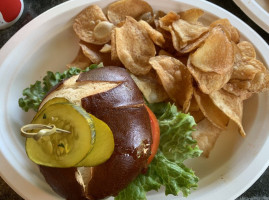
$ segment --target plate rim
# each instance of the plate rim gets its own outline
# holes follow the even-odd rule
[[[41,14],[35,18],[23,27],[8,40],[0,50],[0,71],[2,70],[1,66],[5,60],[4,58],[11,52],[13,48],[17,46],[17,42],[21,40],[24,37],[29,35],[34,30],[40,26],[46,21],[66,12],[70,9],[74,8],[73,9],[83,5],[90,4],[97,2],[101,2],[99,1],[91,0],[87,1],[83,0],[71,0],[60,4],[52,8]],[[267,44],[259,34],[240,19],[231,13],[216,5],[210,2],[205,1],[201,0],[202,1],[197,2],[197,0],[189,0],[188,2],[184,2],[184,0],[171,0],[180,3],[188,4],[193,6],[195,4],[200,6],[208,4],[218,9],[222,10],[222,12],[227,14],[227,16],[232,15],[232,18],[239,20],[241,24],[244,24],[244,26],[248,26],[256,35],[255,39],[262,43]],[[12,166],[8,161],[3,154],[2,144],[0,147],[0,160],[6,161],[5,165],[1,164],[0,167],[0,175],[8,184],[11,188],[21,196],[25,198],[29,197],[21,191],[19,191],[17,187],[15,187],[10,179],[15,176],[17,171],[12,168],[13,172],[9,177],[3,174],[3,166],[8,167]],[[264,162],[262,169],[260,169],[256,176],[252,178],[252,181],[247,184],[239,191],[230,198],[236,198],[245,191],[259,178],[261,174],[265,171],[269,164],[269,158],[265,164]],[[260,152],[264,151],[264,150],[269,143],[268,137],[263,147]],[[269,65],[269,59],[263,58]],[[269,50],[269,46],[268,48],[264,50]],[[22,175],[18,177],[23,178]]]

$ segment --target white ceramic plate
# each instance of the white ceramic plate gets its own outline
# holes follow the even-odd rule
[[[234,0],[238,7],[239,6],[241,10],[257,24],[268,33],[269,33],[269,1],[267,0]]]
[[[24,124],[29,123],[34,114],[33,112],[25,113],[18,106],[18,100],[21,96],[23,89],[44,76],[48,70],[55,71],[63,71],[65,64],[69,63],[75,56],[78,49],[78,40],[72,30],[72,23],[73,17],[89,4],[95,3],[104,7],[113,0],[105,0],[96,2],[89,0],[73,0],[60,5],[46,12],[33,20],[12,37],[0,51],[0,78],[1,82],[0,93],[0,174],[12,188],[25,199],[53,200],[61,198],[55,194],[45,182],[36,165],[29,161],[24,151],[24,139],[20,136],[19,129]],[[234,125],[230,124],[229,130],[220,137],[209,159],[199,158],[186,163],[195,170],[200,179],[199,188],[190,195],[188,199],[226,200],[236,198],[255,182],[267,167],[269,159],[269,141],[268,137],[269,123],[269,94],[265,93],[256,96],[245,102],[243,123],[248,136],[244,140],[234,129]],[[176,1],[168,0],[157,1],[153,0],[147,0],[155,9],[180,11],[195,7],[201,8],[207,12],[203,18],[204,22],[208,23],[218,18],[228,18],[239,30],[243,39],[251,41],[257,48],[257,55],[268,67],[269,63],[269,47],[261,37],[243,22],[228,12],[208,2],[199,0],[180,0]],[[151,192],[147,195],[149,200],[179,199],[172,196],[165,197],[164,192]]]

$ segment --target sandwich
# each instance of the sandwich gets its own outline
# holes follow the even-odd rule
[[[114,139],[114,150],[109,159],[103,163],[96,166],[90,167],[84,166],[63,168],[40,165],[40,171],[52,189],[65,198],[70,200],[89,199],[102,199],[111,196],[115,196],[142,172],[146,170],[148,164],[148,160],[151,154],[152,137],[150,119],[142,94],[126,70],[119,67],[102,67],[72,77],[63,81],[57,85],[46,95],[41,104],[39,110],[50,100],[56,98],[63,98],[76,105],[80,106],[87,112],[106,123],[112,131]]]

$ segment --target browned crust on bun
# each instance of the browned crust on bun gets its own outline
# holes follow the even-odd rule
[[[129,74],[125,69],[118,67],[104,67],[81,73],[76,82],[118,82],[118,86],[101,93],[90,95],[81,99],[81,106],[88,112],[107,123],[113,132],[115,145],[114,151],[109,160],[99,166],[86,168],[86,173],[90,174],[89,182],[85,183],[85,187],[83,190],[75,174],[78,173],[78,168],[58,169],[40,166],[40,171],[55,192],[68,199],[88,199],[92,200],[105,198],[109,196],[115,196],[140,174],[145,167],[150,154],[152,140],[150,122],[149,116],[144,104],[143,96],[132,79]],[[71,178],[66,182],[64,176]]]

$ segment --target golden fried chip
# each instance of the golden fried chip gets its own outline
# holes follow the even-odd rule
[[[165,16],[166,14],[165,12],[158,10],[158,11],[154,13],[153,18],[154,18],[153,21],[154,23],[153,24],[156,30],[160,32],[163,32],[163,29],[161,29],[159,20],[160,18]]]
[[[212,72],[204,72],[195,67],[190,63],[190,59],[189,58],[187,65],[188,69],[194,78],[197,82],[199,87],[203,93],[208,94],[209,94],[212,92],[220,89],[229,81],[233,71],[233,69],[232,69],[225,74],[219,74]]]
[[[162,45],[162,49],[169,53],[169,54],[174,55],[171,57],[176,57],[174,56],[178,55],[178,51],[174,48],[171,34],[170,33],[170,32],[165,31],[164,33],[162,32],[163,35],[165,39],[165,42],[163,46]]]
[[[238,87],[236,83],[230,82],[226,83],[222,89],[223,89],[228,92],[236,96],[240,97],[240,99],[245,100],[251,97],[253,93],[248,91],[249,90],[242,89]],[[237,80],[236,82],[238,82]]]
[[[126,16],[129,16],[137,20],[139,20],[141,16],[145,14],[146,13],[151,13],[151,15],[153,15],[153,11],[151,6],[146,2],[142,0],[120,0],[113,3],[108,6],[107,14],[109,21],[116,25],[121,22],[125,20]]]
[[[245,66],[246,63],[243,62],[242,54],[238,46],[234,43],[231,44],[233,44],[234,52],[234,61],[233,72],[231,78],[232,79],[240,79],[244,80],[253,79],[255,75],[256,68],[252,66],[246,67]],[[231,88],[230,85],[229,88]]]
[[[146,22],[152,26],[153,24],[154,26],[154,17],[151,12],[146,12],[148,13],[144,13],[143,15],[139,17],[138,21],[142,20]]]
[[[234,46],[235,60],[233,68],[233,73],[231,79],[244,80],[252,80],[258,72],[266,71],[266,69],[262,62],[256,59],[256,55],[254,47],[249,43],[247,42],[241,42],[236,45],[232,45]]]
[[[193,41],[189,41],[189,43],[185,44],[183,44],[180,38],[175,32],[170,25],[169,29],[171,34],[172,40],[172,44],[175,50],[181,54],[186,54],[192,51],[193,51],[199,47],[204,41],[208,36],[210,34],[207,32],[203,34],[197,39]]]
[[[175,33],[177,37],[179,37],[178,41],[179,43],[180,49],[183,48],[190,42],[197,39],[203,34],[209,30],[209,28],[203,25],[199,24],[192,24],[187,22],[187,21],[180,19],[177,20],[172,23],[172,28]],[[172,35],[173,38],[173,34],[171,33]],[[170,31],[171,32],[171,28]]]
[[[157,15],[154,21],[155,23],[155,29],[163,35],[165,41],[163,45],[162,44],[162,49],[169,53],[173,55],[174,53],[178,53],[177,52],[174,48],[173,46],[172,39],[170,32],[162,28],[161,29],[160,22],[162,21],[160,21],[162,17],[159,19]],[[169,27],[166,28],[169,30]],[[161,14],[163,13],[161,12],[160,12]],[[164,12],[163,14],[165,14]]]
[[[109,23],[101,8],[96,5],[91,5],[85,9],[80,13],[77,15],[74,21],[73,28],[79,38],[84,41],[89,43],[96,44],[103,44],[107,43],[110,39],[110,35],[109,31],[112,27],[108,25]],[[107,26],[102,23],[105,23],[109,26]],[[100,32],[104,34],[100,35]],[[106,30],[103,32],[101,31]]]
[[[194,96],[193,96],[191,100],[190,106],[189,109],[190,112],[195,111],[199,111],[200,109],[198,104]]]
[[[158,20],[166,15],[166,13],[165,12],[161,10],[157,10],[154,14],[154,19]]]
[[[204,119],[205,119],[205,117],[202,111],[200,110],[196,111],[190,111],[190,115],[194,117],[192,118],[194,118],[196,123],[198,123]]]
[[[191,99],[193,94],[192,78],[185,65],[178,60],[172,57],[171,57],[163,55],[161,56],[152,57],[149,62],[157,73],[160,79],[165,90],[171,99],[176,102],[177,105],[182,107],[183,108],[183,112],[187,112],[189,108]]]
[[[252,93],[256,93],[264,91],[268,88],[269,84],[269,73],[263,63],[255,58],[256,56],[255,50],[253,46],[248,42],[241,42],[234,46],[235,52],[235,62],[231,79],[225,86],[224,89],[229,92],[237,96],[240,96],[243,100],[249,98]]]
[[[191,64],[200,70],[206,72],[214,72],[220,74],[224,74],[228,72],[233,68],[234,60],[234,52],[232,43],[229,40],[224,32],[220,26],[216,27],[211,30],[209,35],[202,46],[199,47],[195,52],[190,55],[190,60]]]
[[[90,59],[92,63],[98,64],[102,62],[106,66],[113,65],[120,66],[120,63],[119,63],[115,61],[111,60],[111,56],[110,52],[106,53],[104,53],[100,52],[100,51],[102,47],[103,46],[95,45],[83,42],[80,42],[79,44],[81,48],[84,55]]]
[[[235,27],[231,25],[230,21],[227,19],[219,19],[217,20],[212,23],[211,23],[210,27],[214,28],[215,27],[221,25],[223,28],[225,32],[228,36],[230,40],[236,43],[238,43],[240,39],[240,36],[238,31]]]
[[[162,34],[150,26],[146,21],[140,20],[139,22],[141,25],[147,32],[149,36],[156,45],[161,46],[165,43],[165,40]]]
[[[116,36],[115,29],[116,28],[112,29],[111,36],[111,60],[118,63],[122,63],[121,62],[118,56],[116,48]]]
[[[159,55],[164,55],[168,56],[173,57],[173,55],[166,51],[165,50],[161,49],[158,54]]]
[[[213,93],[209,94],[210,98],[217,107],[223,112],[233,121],[236,123],[239,129],[239,131],[242,136],[246,136],[246,134],[244,130],[242,125],[243,105],[243,100],[239,97],[232,94],[222,89],[221,90],[212,92]]]
[[[196,140],[199,147],[202,151],[203,151],[202,156],[207,157],[209,157],[209,155],[215,144],[222,130],[214,126],[209,120],[205,119],[201,121],[200,121],[195,128],[195,130],[192,134],[192,137]]]
[[[189,43],[184,47],[178,50],[180,52],[178,53],[184,54],[188,53],[192,51],[193,51],[199,47],[200,47],[200,46],[209,35],[209,32],[205,32],[207,33],[202,34],[199,38],[193,41],[192,41]]]
[[[148,102],[151,103],[163,102],[164,100],[168,99],[168,96],[163,87],[161,84],[159,84],[157,75],[155,71],[151,70],[148,74],[144,75],[136,76],[132,74],[131,75],[131,76],[140,90],[141,91]]]
[[[204,11],[200,9],[196,8],[192,8],[192,9],[187,10],[179,13],[181,19],[182,19],[190,23],[195,24],[198,20],[204,13]]]
[[[84,69],[92,64],[92,63],[90,59],[84,55],[81,49],[79,49],[78,53],[75,59],[70,63],[66,65],[68,68],[75,67],[82,69]]]
[[[145,29],[136,20],[131,17],[126,17],[126,21],[123,26],[119,28],[115,28],[116,38],[116,48],[117,54],[120,60],[128,70],[130,70],[133,74],[137,75],[146,74],[150,71],[151,67],[149,63],[149,59],[154,56],[156,52],[154,43],[153,43]]]
[[[242,60],[246,61],[247,60],[253,59],[253,58],[255,59],[256,58],[256,54],[255,49],[252,44],[246,41],[243,41],[237,44],[238,49],[239,48],[242,55]]]
[[[194,96],[198,104],[200,109],[203,113],[206,118],[213,124],[217,127],[221,129],[225,129],[227,127],[229,120],[229,119],[224,112],[217,107],[213,102],[209,95],[202,93],[199,89],[195,89],[194,92]]]
[[[81,48],[84,55],[90,59],[92,63],[94,63],[98,64],[103,61],[102,60],[101,56],[99,52],[99,48],[95,46],[91,46],[81,42],[80,44],[79,44]]]
[[[111,52],[111,45],[109,44],[105,44],[100,50],[101,53],[107,53]]]
[[[243,88],[248,90],[248,91],[256,93],[260,92],[264,92],[269,89],[269,71],[263,71],[265,72],[260,72],[255,75],[254,79],[250,81],[250,84],[245,84]]]
[[[259,61],[255,59],[251,59],[253,60],[243,61],[242,61],[238,63],[235,65],[234,66],[233,75],[232,73],[231,79],[244,80],[250,80],[254,79],[255,75],[259,72],[261,72],[265,70],[265,67],[262,62]]]
[[[164,16],[159,19],[159,24],[161,28],[167,31],[169,31],[169,27],[171,26],[173,22],[178,20],[179,18],[180,20],[180,16],[176,13],[172,11],[170,12]]]
[[[266,91],[269,87],[269,72],[267,71],[262,71],[264,72],[259,72],[255,74],[255,77],[251,80],[231,80],[230,79],[229,84],[231,84],[235,91],[236,90],[240,90],[253,93],[257,93]]]
[[[179,36],[176,34],[172,27],[173,26],[169,26],[169,30],[171,34],[172,42],[174,49],[177,49],[175,50],[180,51],[182,47],[183,44],[182,43]]]

